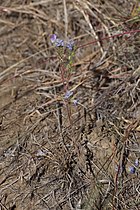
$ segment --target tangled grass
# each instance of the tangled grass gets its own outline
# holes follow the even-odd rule
[[[56,210],[62,209],[67,210],[138,210],[140,206],[140,177],[139,173],[140,141],[140,76],[140,36],[139,1],[133,0],[116,1],[112,0],[66,0],[44,0],[38,1],[2,0],[0,7],[0,23],[1,27],[0,34],[0,150],[0,209],[9,210]],[[71,61],[65,51],[59,54],[63,57],[58,56],[56,45],[51,45],[50,34],[56,34],[67,43],[71,38],[77,48]],[[65,45],[72,50],[71,45]]]

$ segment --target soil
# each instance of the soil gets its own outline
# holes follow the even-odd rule
[[[0,7],[0,139],[0,210],[7,210],[85,210],[140,210],[140,170],[139,166],[140,156],[140,35],[140,8],[139,1],[133,0],[104,1],[100,0],[45,0],[39,1],[21,0],[0,0]],[[66,43],[69,39],[74,40],[74,56],[71,69],[67,69],[71,51],[67,48],[57,47],[51,43],[50,35],[55,34]],[[65,94],[70,91],[71,95],[67,99]]]

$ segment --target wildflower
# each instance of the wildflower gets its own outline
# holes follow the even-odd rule
[[[64,47],[64,41],[60,39],[56,39],[55,44],[57,47]]]
[[[56,34],[52,34],[50,37],[51,42],[54,44],[55,44],[56,47],[65,47],[72,51],[74,46],[74,41],[71,40],[67,42],[63,42],[65,41],[61,39],[58,39]]]
[[[139,166],[139,162],[138,157],[135,161],[134,165],[137,167]]]
[[[67,48],[72,51],[74,46],[74,41],[70,40],[72,41],[67,42],[66,45]]]
[[[56,34],[52,34],[50,37],[51,42],[54,43],[55,42],[57,37]]]
[[[129,167],[129,172],[132,174],[136,173],[135,172],[135,168],[132,166]]]
[[[78,101],[79,100],[75,99],[74,98],[73,103],[75,106],[78,105]]]
[[[56,34],[52,34],[50,37],[51,42],[54,44],[55,44],[55,46],[59,47],[63,47],[64,45],[64,41],[60,39],[58,39]]]
[[[73,91],[67,91],[64,97],[64,99],[68,99],[69,97],[73,95]]]

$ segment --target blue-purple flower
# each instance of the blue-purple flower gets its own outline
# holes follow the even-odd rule
[[[73,91],[67,91],[65,94],[64,99],[67,99],[73,95]]]
[[[57,47],[64,47],[64,41],[60,39],[56,39],[55,44]]]
[[[58,39],[56,34],[52,34],[50,37],[51,42],[54,44],[55,44],[56,47],[65,47],[72,51],[74,46],[74,41],[71,40],[67,42],[63,41],[65,40],[59,39]]]
[[[139,162],[138,158],[137,158],[134,163],[134,164],[137,168],[139,166]]]
[[[74,98],[73,103],[76,107],[78,105],[78,101],[79,100],[75,99]]]
[[[129,168],[129,172],[132,174],[134,174],[136,170],[134,166],[130,166]]]
[[[52,34],[50,37],[51,42],[54,44],[55,44],[55,46],[59,47],[63,47],[64,45],[64,41],[60,39],[57,38],[56,34]]]
[[[70,40],[72,41],[68,41],[66,44],[66,47],[70,50],[72,51],[74,47],[74,41]]]
[[[50,37],[51,42],[54,43],[55,42],[57,37],[56,34],[52,34]]]

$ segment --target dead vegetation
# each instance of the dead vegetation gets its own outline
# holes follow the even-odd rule
[[[140,8],[139,1],[133,0],[116,1],[112,0],[52,0],[22,0],[5,1],[1,0],[0,11],[0,140],[0,209],[5,210],[40,210],[57,210],[61,209],[68,210],[100,210],[136,210],[140,209],[140,185],[139,166],[136,166],[135,161],[139,161],[140,151],[140,77],[140,32],[116,36],[126,31],[139,30],[140,26],[139,12]],[[73,99],[78,99],[79,103],[76,107],[70,99],[68,111],[65,105],[63,84],[60,72],[60,65],[50,41],[50,36],[53,32],[63,39],[72,38],[78,47],[74,63],[74,71],[69,83],[69,88],[74,91]],[[89,45],[86,44],[95,40],[97,42]],[[67,115],[70,111],[71,121]],[[103,38],[115,36],[109,39]]]

